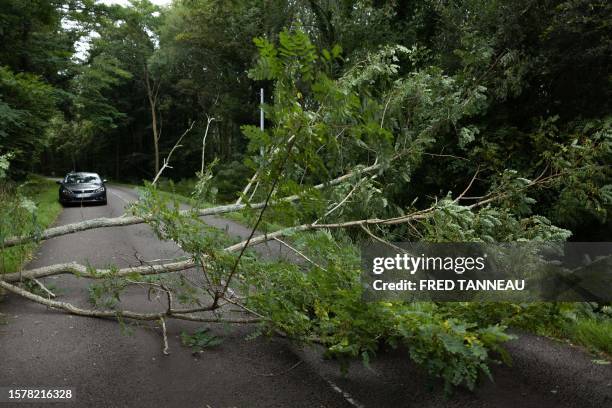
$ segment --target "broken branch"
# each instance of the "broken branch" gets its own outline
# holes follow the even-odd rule
[[[0,248],[6,248],[24,244],[33,241],[41,241],[82,231],[101,228],[127,226],[145,223],[153,219],[153,215],[141,216],[124,216],[112,218],[98,218],[46,229],[38,234],[33,234],[9,237],[4,240],[0,246]],[[215,215],[239,211],[246,208],[257,209],[264,208],[265,202],[261,202],[248,205],[244,204],[232,204],[196,210],[198,216],[202,216]],[[314,188],[319,190],[337,185],[359,174],[374,171],[380,168],[380,164],[375,164],[370,166],[355,170],[330,181],[314,186]],[[276,202],[293,202],[299,200],[300,196],[296,194],[276,200]],[[194,210],[182,210],[181,213],[186,214],[190,213]]]
[[[186,131],[182,134],[173,147],[166,158],[164,159],[162,167],[158,172],[153,181],[152,180],[152,185],[155,185],[161,175],[166,168],[171,168],[169,165],[170,159],[174,151],[179,147],[180,147],[180,143],[184,137],[184,136],[190,132],[193,127],[195,123],[195,121],[194,120]]]
[[[75,315],[100,318],[127,319],[146,321],[154,321],[163,318],[170,318],[190,321],[212,323],[223,323],[244,324],[257,323],[262,320],[258,318],[246,319],[233,319],[216,317],[212,318],[187,314],[173,313],[168,315],[167,312],[141,313],[125,310],[98,310],[86,309],[78,307],[66,302],[62,302],[44,298],[12,284],[0,279],[0,286],[8,291],[40,304],[56,309],[62,310]]]

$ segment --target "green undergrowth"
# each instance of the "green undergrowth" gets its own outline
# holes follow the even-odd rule
[[[504,302],[474,303],[463,302],[461,303],[449,303],[444,306],[448,315],[472,321],[476,321],[486,324],[500,323],[506,326],[578,345],[590,352],[598,355],[612,362],[612,307],[595,303],[579,302],[553,303],[549,302],[536,302],[519,304]]]
[[[3,181],[0,187],[0,238],[16,235],[30,234],[45,229],[55,221],[62,209],[58,201],[57,185],[51,180],[31,174],[24,183],[18,184]],[[31,244],[9,248],[0,251],[0,273],[9,273],[19,271],[31,258],[38,246],[37,242]]]
[[[585,348],[590,352],[597,354],[609,361],[612,361],[612,308],[609,306],[601,306],[596,303],[577,303],[573,304],[563,304],[559,306],[560,312],[557,321],[547,323],[538,328],[537,332],[542,335],[567,341],[571,343]]]
[[[312,340],[326,346],[326,356],[339,361],[345,370],[353,362],[360,360],[367,366],[379,354],[389,349],[402,348],[407,350],[409,358],[431,376],[443,381],[446,391],[451,392],[453,386],[463,385],[473,389],[481,375],[490,376],[489,365],[500,361],[509,362],[502,343],[514,337],[506,333],[503,325],[453,316],[452,310],[433,302],[364,302],[359,251],[348,237],[333,236],[327,231],[297,233],[291,237],[292,243],[300,252],[308,255],[310,262],[298,263],[249,261],[243,262],[244,287],[241,294],[251,287],[259,288],[247,298],[247,306],[270,319],[269,328],[279,330],[299,342]]]
[[[612,360],[612,319],[603,320],[590,318],[582,318],[562,327],[562,336],[577,344],[584,346],[593,351],[604,353],[608,360]]]

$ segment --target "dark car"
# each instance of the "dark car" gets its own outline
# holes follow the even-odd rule
[[[95,173],[77,172],[67,173],[64,179],[56,182],[60,185],[59,192],[59,201],[63,204],[92,202],[90,203],[99,203],[104,205],[107,203],[106,180],[101,179],[99,175]]]

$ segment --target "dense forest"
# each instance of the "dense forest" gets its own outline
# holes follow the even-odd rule
[[[113,181],[147,182],[144,195],[131,209],[133,216],[151,225],[160,238],[176,242],[197,261],[206,259],[218,289],[207,289],[216,308],[232,282],[244,277],[245,288],[261,289],[245,305],[268,324],[262,332],[281,331],[288,336],[321,341],[332,355],[371,358],[384,340],[391,346],[406,341],[413,359],[453,386],[465,381],[474,386],[478,372],[487,371],[487,350],[497,351],[506,324],[561,319],[557,305],[412,304],[362,303],[356,247],[360,240],[449,242],[578,241],[612,241],[612,118],[611,114],[612,3],[604,0],[391,0],[176,0],[164,8],[142,0],[125,7],[88,0],[0,0],[0,170],[17,184],[30,173],[60,176],[71,170],[94,171]],[[292,236],[299,251],[314,259],[307,275],[293,265],[240,261],[253,233],[242,247],[222,247],[223,240],[212,232],[201,233],[184,214],[164,206],[156,186],[181,184],[193,188],[192,199],[199,203],[239,203],[198,212],[196,216],[250,209],[249,226]],[[9,237],[4,244],[19,245],[28,239]],[[103,290],[125,289],[115,281]],[[260,107],[265,112],[264,131],[260,127]],[[599,305],[590,306],[589,313],[601,312]]]
[[[175,180],[194,177],[200,166],[201,139],[212,117],[205,155],[207,163],[218,157],[219,163],[214,169],[222,199],[233,200],[257,167],[248,157],[250,137],[247,126],[259,124],[259,91],[262,87],[270,111],[274,105],[274,78],[249,75],[258,55],[257,37],[276,45],[283,32],[304,32],[319,56],[314,65],[333,81],[360,67],[371,77],[358,86],[361,98],[370,98],[383,107],[372,120],[385,124],[385,138],[415,138],[425,121],[445,116],[430,132],[426,160],[415,161],[404,178],[380,178],[388,202],[402,207],[420,196],[441,196],[467,183],[477,165],[481,177],[495,179],[508,168],[529,179],[547,165],[564,167],[553,162],[566,142],[597,144],[609,136],[610,91],[611,7],[607,1],[378,1],[246,1],[182,0],[162,9],[146,1],[133,1],[131,7],[109,6],[89,0],[3,0],[0,10],[0,152],[13,154],[11,172],[16,179],[28,172],[60,175],[70,170],[92,170],[116,180],[152,180],[162,160],[193,120],[196,126],[173,156],[177,165],[163,175]],[[609,170],[603,170],[586,183],[578,178],[563,190],[545,191],[538,198],[538,211],[558,224],[574,230],[580,239],[592,240],[605,220],[610,198]],[[298,83],[305,102],[310,100],[310,84]],[[364,127],[356,137],[367,144],[367,119],[361,118]],[[457,100],[468,98],[461,110],[448,99],[452,95]],[[266,115],[267,126],[274,126],[273,116]]]

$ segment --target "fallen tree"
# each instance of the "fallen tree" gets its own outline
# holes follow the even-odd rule
[[[167,353],[166,318],[207,323],[253,323],[261,333],[279,333],[302,342],[315,339],[327,347],[328,354],[346,359],[360,357],[367,362],[383,346],[407,345],[413,360],[450,385],[466,384],[472,388],[498,352],[504,355],[500,345],[511,337],[503,332],[506,320],[458,313],[462,309],[443,308],[434,303],[363,302],[357,245],[365,238],[387,243],[397,238],[429,241],[564,240],[570,232],[556,227],[541,215],[527,215],[534,202],[527,192],[540,187],[557,188],[609,165],[598,156],[605,141],[566,144],[542,158],[532,172],[522,174],[507,168],[481,178],[481,167],[470,168],[462,193],[415,197],[413,202],[391,206],[388,202],[398,191],[385,191],[385,183],[407,188],[415,169],[432,158],[451,156],[427,151],[440,136],[485,107],[481,85],[463,82],[463,76],[450,77],[438,70],[420,69],[403,78],[397,78],[396,56],[411,53],[403,47],[385,48],[365,61],[369,68],[351,70],[340,80],[331,80],[312,54],[316,52],[304,32],[281,35],[283,52],[272,52],[275,46],[260,38],[263,61],[253,73],[254,79],[275,81],[275,100],[283,102],[272,107],[273,130],[263,134],[256,128],[244,128],[255,152],[275,152],[266,158],[267,172],[260,172],[254,202],[180,211],[159,195],[155,185],[147,185],[127,216],[89,220],[2,240],[4,248],[93,229],[147,223],[160,239],[175,242],[187,255],[169,262],[123,268],[98,269],[74,263],[51,265],[0,277],[0,288],[42,305],[80,316],[160,322]],[[92,280],[92,308],[79,307],[29,290],[26,282],[62,273]],[[203,216],[259,209],[247,238],[243,241],[226,247],[199,219]],[[141,285],[165,300],[165,310],[140,313],[121,309],[119,294],[130,286]],[[289,248],[305,262],[262,261],[245,255],[248,248],[274,239]],[[287,226],[271,233],[257,234],[265,215],[273,210],[275,215],[287,215]],[[382,94],[368,88],[379,80],[390,85]],[[181,271],[195,270],[201,280],[191,281]],[[249,317],[235,319],[226,316],[234,308]],[[336,177],[349,167],[354,170]]]
[[[192,259],[178,259],[172,262],[157,264],[135,266],[113,270],[109,269],[97,269],[73,262],[53,265],[7,274],[1,275],[0,278],[6,282],[14,282],[26,279],[34,279],[63,274],[70,274],[80,277],[94,279],[102,279],[112,274],[121,277],[132,274],[149,275],[181,271],[195,267],[198,263]],[[436,205],[425,209],[396,217],[384,219],[375,218],[347,221],[336,223],[322,223],[314,222],[286,228],[270,233],[255,235],[244,241],[228,246],[224,250],[228,252],[239,251],[246,247],[256,245],[300,232],[312,230],[328,230],[367,226],[379,226],[403,224],[426,219],[434,215],[435,211],[444,207]],[[481,200],[463,207],[469,210],[481,207],[494,201],[502,199],[513,193],[499,191],[499,192],[485,196]],[[528,182],[522,189],[526,189],[551,182],[564,175],[560,173],[546,176],[542,173],[537,179]],[[474,179],[474,177],[462,194],[450,202],[457,205],[469,190]],[[201,210],[182,210],[180,214],[202,216]],[[124,217],[106,219],[111,220],[111,224],[116,220],[120,220]],[[89,229],[102,228],[108,225],[87,228]],[[261,207],[265,210],[267,203],[261,203]],[[79,232],[73,229],[65,234]],[[228,206],[221,206],[210,209],[222,208]],[[259,207],[251,206],[251,209]],[[155,218],[151,214],[150,219]],[[53,230],[60,227],[48,229]],[[142,217],[133,217],[142,219]]]
[[[0,248],[7,248],[23,244],[34,241],[39,242],[53,238],[88,230],[100,228],[120,227],[140,224],[149,222],[153,219],[153,215],[134,216],[136,215],[125,215],[120,217],[108,218],[105,217],[82,221],[46,229],[39,233],[21,236],[8,237],[3,240]],[[248,204],[236,204],[222,205],[210,208],[197,209],[197,215],[202,216],[217,215],[240,211],[247,209],[260,209],[264,207],[264,202],[259,202]],[[321,190],[327,187],[332,187],[340,184],[360,174],[376,171],[381,167],[378,163],[351,171],[350,172],[327,182],[319,184],[313,187],[314,189]],[[296,194],[279,199],[278,202],[293,202],[299,200],[300,196]],[[191,210],[183,210],[184,215],[193,211]]]

